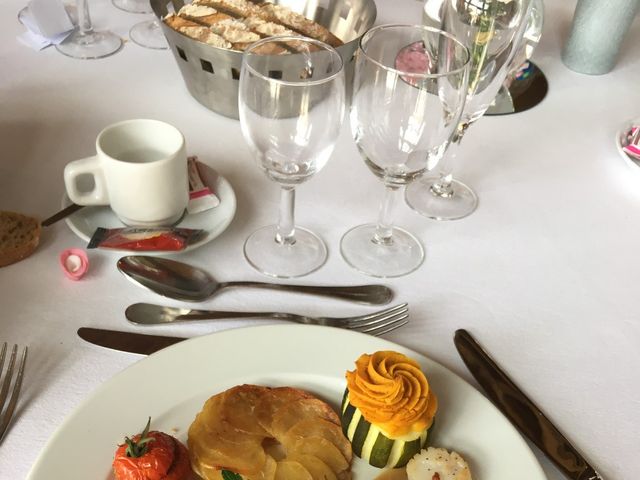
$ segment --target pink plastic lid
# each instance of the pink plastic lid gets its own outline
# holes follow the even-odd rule
[[[88,270],[89,264],[88,258],[86,252],[80,249],[65,249],[60,255],[59,260],[65,275],[72,280],[80,280]]]

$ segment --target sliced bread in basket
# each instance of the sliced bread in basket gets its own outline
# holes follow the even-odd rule
[[[243,51],[252,43],[262,38],[281,35],[301,35],[323,41],[333,46],[343,45],[342,41],[321,25],[283,6],[266,3],[259,5],[247,0],[194,0],[193,3],[184,5],[177,13],[171,13],[164,18],[164,22],[173,29],[193,39],[221,48]],[[273,53],[288,53],[287,49],[282,48]],[[298,50],[295,45],[289,45],[294,52]]]

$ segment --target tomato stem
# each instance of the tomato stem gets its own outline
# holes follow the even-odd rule
[[[143,456],[147,451],[148,443],[151,441],[156,440],[152,437],[148,437],[150,427],[151,417],[149,417],[146,425],[139,437],[138,440],[133,440],[128,437],[125,437],[125,442],[127,446],[126,453],[127,457],[131,457],[136,458]]]

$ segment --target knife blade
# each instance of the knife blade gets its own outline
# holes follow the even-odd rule
[[[525,435],[569,478],[573,480],[604,480],[597,472],[542,412],[502,370],[477,342],[470,333],[463,329],[455,331],[454,343],[460,355],[470,372],[486,392],[488,397],[509,420]]]
[[[127,352],[148,355],[157,351],[186,339],[185,337],[176,337],[142,334],[138,333],[85,327],[82,327],[77,330],[77,334],[84,340],[99,346]]]

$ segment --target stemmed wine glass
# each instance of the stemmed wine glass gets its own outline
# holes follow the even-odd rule
[[[158,20],[156,18],[136,23],[129,31],[129,36],[131,40],[142,47],[159,50],[168,49],[168,45],[164,36]]]
[[[119,9],[129,13],[151,13],[152,11],[150,4],[148,0],[112,0],[112,4]]]
[[[409,184],[438,162],[442,156],[459,121],[467,87],[469,52],[454,36],[437,29],[415,25],[383,25],[371,29],[362,37],[357,54],[352,103],[350,113],[352,134],[366,165],[385,185],[385,195],[380,210],[377,224],[362,225],[349,230],[341,240],[341,252],[346,262],[359,271],[377,277],[393,277],[407,274],[420,266],[424,258],[424,250],[420,242],[410,233],[393,225],[392,211],[403,186]]]
[[[157,19],[153,19],[136,23],[129,31],[129,36],[133,42],[146,48],[155,49],[167,49],[168,47],[166,40],[162,32],[161,27]],[[112,0],[113,5],[122,10],[131,13],[141,13],[148,14],[153,13],[149,0]]]
[[[77,5],[78,25],[75,31],[60,44],[56,45],[56,49],[67,56],[80,59],[96,59],[105,57],[113,54],[120,50],[123,44],[122,39],[110,31],[94,31],[89,13],[88,0],[77,0]]]
[[[343,122],[345,99],[345,84],[342,58],[336,50],[320,41],[296,36],[284,36],[264,39],[253,44],[244,52],[239,84],[239,118],[242,132],[258,165],[270,179],[281,186],[280,214],[278,224],[260,228],[247,239],[244,246],[245,257],[254,268],[267,275],[285,278],[308,274],[323,265],[327,257],[327,249],[323,241],[312,232],[294,225],[294,203],[296,186],[308,180],[326,164],[332,152]]]
[[[438,165],[439,177],[426,176],[406,189],[405,198],[410,207],[425,216],[439,220],[451,220],[465,217],[474,211],[478,202],[476,194],[468,186],[453,178],[453,160],[456,156],[462,139],[469,126],[482,117],[493,101],[509,72],[512,60],[518,51],[529,16],[531,0],[443,0],[440,13],[440,28],[456,36],[470,51],[471,61],[467,97],[462,116],[448,153]]]

